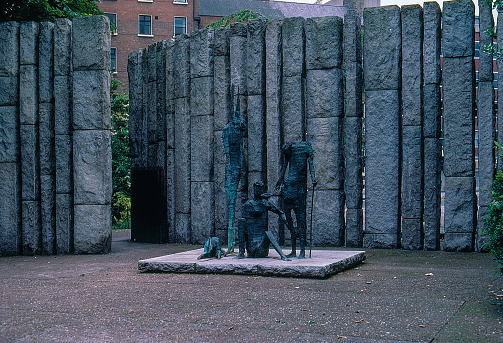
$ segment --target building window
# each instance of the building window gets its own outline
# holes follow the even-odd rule
[[[174,36],[186,33],[186,17],[175,17],[174,20]]]
[[[117,51],[116,51],[117,49],[112,47],[111,50],[111,72],[116,73],[117,71],[116,67]]]
[[[112,35],[117,35],[117,14],[113,13],[105,13],[105,14],[109,19],[111,26],[111,31]]]
[[[152,24],[152,19],[151,15],[139,15],[139,35],[144,35],[151,36],[152,34],[152,27],[151,22]]]
[[[178,4],[188,4],[188,0],[173,0],[173,3]]]
[[[153,0],[138,0],[138,2],[153,2]]]

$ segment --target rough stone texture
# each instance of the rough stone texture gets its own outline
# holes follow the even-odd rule
[[[190,161],[191,149],[191,134],[189,102],[188,98],[183,98],[179,99],[175,99],[175,127],[177,128],[175,131],[175,198],[176,212],[189,213],[190,211],[190,187],[191,165]]]
[[[478,3],[479,11],[480,45],[480,49],[487,45],[492,43],[493,38],[484,31],[488,29],[494,28],[494,20],[492,14],[492,8],[491,3],[487,2],[483,0],[479,0]],[[479,58],[478,78],[480,82],[486,82],[484,81],[493,82],[493,55],[481,51]]]
[[[267,180],[265,175],[266,169],[266,150],[265,115],[265,105],[264,98],[262,95],[248,96],[248,120],[246,124],[248,135],[248,151],[246,164],[248,169],[248,190],[249,198],[253,198],[253,184],[258,181],[262,181],[266,184]],[[250,177],[253,172],[254,177]]]
[[[354,62],[349,62],[344,65],[345,71],[345,117],[362,117],[363,115],[362,95],[363,79],[363,69],[360,63]]]
[[[139,50],[139,51],[131,53],[128,58],[128,64],[129,86],[130,93],[129,120],[130,144],[131,168],[146,166],[146,164],[143,160],[144,152],[145,148],[143,142],[146,135],[142,133],[145,128],[143,124],[143,113],[142,100],[143,96],[142,77],[142,64],[143,50]]]
[[[247,54],[246,62],[247,86],[248,94],[253,95],[264,94],[265,78],[265,38],[266,20],[260,19],[252,20],[247,25],[248,30],[246,50]]]
[[[344,64],[347,65],[352,62],[355,62],[361,64],[362,59],[361,28],[361,16],[359,12],[351,9],[347,11],[344,17],[344,30],[343,34],[344,40],[343,44],[344,48],[343,55]]]
[[[445,233],[444,238],[443,245],[442,249],[446,251],[465,252],[469,252],[474,251],[474,238],[473,234],[465,233]]]
[[[191,116],[191,123],[190,135],[191,153],[190,159],[191,163],[191,181],[213,181],[214,170],[213,169],[214,150],[213,120],[213,116],[207,115],[209,116]]]
[[[76,205],[80,205],[84,204],[89,205],[105,205],[111,203],[112,187],[111,162],[110,131],[106,130],[79,130],[74,132],[73,142],[74,200]]]
[[[402,126],[402,199],[401,210],[403,218],[422,218],[423,210],[423,152],[422,127],[418,125],[413,126]],[[412,228],[410,224],[407,228]],[[404,227],[401,232],[404,232]]]
[[[365,85],[366,91],[399,89],[401,79],[400,75],[401,59],[401,38],[400,9],[397,5],[372,8],[365,8],[364,13],[364,63]]]
[[[402,227],[401,243],[401,247],[404,249],[413,250],[417,250],[421,249],[423,245],[422,238],[422,228],[423,224],[422,219],[416,218],[406,219],[408,218],[403,218],[401,223]]]
[[[3,33],[0,37],[0,77],[5,76],[15,76],[18,74],[19,62],[19,23],[15,22],[4,22],[0,24],[0,31]]]
[[[38,58],[37,49],[39,28],[39,24],[35,22],[21,22],[19,28],[19,63],[22,65],[27,65],[29,64],[34,65],[38,64]]]
[[[305,20],[301,17],[293,17],[289,18],[284,18],[282,26],[282,45],[283,67],[283,76],[288,77],[304,75],[305,69],[304,63],[305,55],[305,47],[304,43],[305,39]]]
[[[54,120],[53,105],[48,103],[41,103],[39,106],[39,120],[40,122],[38,128],[39,129],[38,136],[39,140],[40,174],[43,175],[53,175],[55,172],[55,162],[54,141],[55,137],[54,132]]]
[[[108,17],[102,16],[81,17],[73,19],[72,43],[73,51],[73,66],[74,70],[103,70],[109,72],[110,68],[110,58],[111,44],[110,25]]]
[[[442,37],[443,41],[442,45],[444,58],[471,56],[474,54],[474,35],[475,13],[475,7],[472,1],[449,1],[443,4],[442,21]]]
[[[197,182],[193,181],[191,184],[191,234],[190,241],[194,244],[204,244],[206,240],[214,234],[214,182]]]
[[[365,162],[366,174],[366,217],[365,221],[366,233],[364,243],[366,247],[383,247],[394,248],[398,246],[398,234],[400,230],[400,166],[400,154],[399,147],[396,143],[400,136],[400,122],[399,95],[398,91],[386,90],[382,91],[367,91],[366,96],[366,158]]]
[[[166,55],[167,45],[166,41],[161,41],[156,44],[157,48],[156,57],[156,64],[157,82],[156,86],[157,90],[156,99],[157,125],[158,123],[157,132],[157,139],[160,141],[167,141],[167,113],[166,104],[167,100],[166,81]],[[165,156],[165,150],[164,153]]]
[[[167,198],[166,201],[167,209],[168,231],[168,242],[175,242],[174,232],[175,224],[175,208],[176,204],[175,193],[175,165],[174,161],[175,149],[167,147],[166,150],[166,194]]]
[[[343,26],[343,19],[340,17],[328,17],[308,18],[306,24],[306,69],[322,69],[341,68],[342,64]]]
[[[230,50],[230,39],[231,29],[227,27],[219,27],[214,29],[214,41],[213,52],[214,56],[229,56]],[[214,68],[217,70],[219,68]]]
[[[239,94],[246,94],[246,45],[247,39],[246,26],[241,23],[236,23],[231,27],[230,48],[231,81],[237,91],[239,90]],[[243,109],[243,101],[241,105]]]
[[[213,114],[213,98],[214,94],[213,87],[213,77],[199,77],[191,80],[191,95],[190,100],[191,116],[201,116]]]
[[[19,79],[18,81],[18,76],[7,76],[9,77],[0,76],[0,106],[16,106],[19,98],[18,89]]]
[[[77,254],[92,254],[109,253],[111,250],[112,233],[111,226],[111,209],[109,205],[76,205],[74,207],[74,252]]]
[[[446,176],[474,176],[474,127],[475,85],[473,75],[473,57],[465,57],[463,58],[444,58],[443,65],[443,77],[444,141],[444,172]]]
[[[73,74],[73,128],[76,130],[83,130],[90,129],[103,130],[110,129],[111,125],[110,120],[110,72],[107,70],[90,70],[88,71],[75,71]]]
[[[144,82],[143,87],[143,94],[148,96],[147,98],[142,100],[144,101],[145,116],[147,128],[147,140],[149,145],[155,145],[158,141],[158,130],[160,125],[157,121],[158,116],[157,115],[157,84],[156,80],[152,80],[154,81]],[[145,65],[145,60],[143,60],[144,66],[145,71],[145,67],[150,68],[154,70],[155,74],[155,65],[151,61]],[[149,150],[147,154],[151,155],[153,153]],[[153,74],[149,72],[148,75],[149,77]],[[153,69],[150,65],[152,64],[154,65]],[[153,53],[154,57],[152,59],[156,56]]]
[[[71,193],[73,189],[72,166],[72,137],[69,135],[55,135],[55,164],[56,186],[56,193]]]
[[[214,131],[215,143],[214,161],[215,197],[215,230],[227,230],[227,209],[225,187],[225,176],[226,160],[222,136],[222,131]]]
[[[176,212],[178,213],[175,213],[175,237],[177,242],[190,242],[191,226],[191,214],[181,213]]]
[[[0,198],[0,213],[2,214],[0,217],[0,255],[15,255],[19,253],[20,236],[21,204],[20,184],[18,179],[19,171],[19,167],[17,163],[0,163],[0,194],[2,195]]]
[[[37,80],[38,78],[37,67],[34,65],[21,65],[20,68],[19,93],[19,108],[20,124],[34,124],[38,122],[38,84]]]
[[[343,118],[334,117],[332,118],[312,118],[307,120],[307,141],[311,143],[314,153],[314,161],[316,176],[318,182],[317,189],[322,190],[342,190],[344,187],[344,159],[343,154],[344,150],[343,135]]]
[[[306,118],[323,117],[344,117],[344,96],[343,73],[341,69],[333,68],[335,69],[321,70],[308,70],[306,80]]]
[[[441,213],[441,168],[442,148],[440,140],[436,138],[424,138],[424,212],[423,216],[424,220],[424,248],[427,250],[438,250],[439,248]]]
[[[20,129],[21,155],[21,169],[22,191],[22,200],[37,200],[39,197],[39,176],[38,174],[39,168],[38,164],[39,160],[37,153],[38,137],[38,127],[34,125],[21,125]]]
[[[426,138],[440,138],[441,132],[441,93],[440,88],[438,84],[426,84],[424,87],[424,100],[423,102],[424,106],[423,129],[423,136]]]
[[[345,247],[361,247],[363,244],[363,208],[348,208],[346,211],[346,238]]]
[[[59,18],[55,20],[54,33],[54,75],[62,76],[70,74],[72,67],[71,63],[72,33],[72,22],[67,19]]]
[[[18,144],[19,142],[19,130],[18,111],[16,107],[10,106],[0,106],[0,163],[9,162],[18,162],[19,158]]]
[[[56,235],[56,254],[68,254],[72,252],[73,238],[73,196],[70,194],[56,194],[56,211],[55,215]]]
[[[177,57],[174,62],[174,78],[177,83],[177,87],[175,87],[175,98],[186,97],[190,96],[190,43],[187,35],[183,34],[176,37],[174,49],[175,49],[174,54]]]
[[[475,239],[475,249],[480,252],[489,252],[489,247],[487,246],[489,242],[489,237],[484,234],[485,226],[486,226],[485,221],[488,217],[488,206],[480,206],[478,209],[478,221],[477,226],[478,230]]]
[[[282,128],[288,128],[283,131],[284,135],[284,142],[295,142],[302,141],[305,135],[305,111],[303,97],[304,99],[304,81],[301,75],[297,76],[287,77],[284,76],[282,81],[282,103],[283,105]]]
[[[330,190],[316,189],[314,198],[313,227],[313,246],[340,246],[344,245],[345,224],[344,213],[344,190]],[[307,226],[307,241],[309,241],[311,226],[310,228],[311,202],[312,191],[310,189],[308,192],[307,210],[306,214],[307,218],[306,222]]]
[[[344,189],[346,194],[346,205],[348,209],[361,209],[363,204],[363,163],[362,140],[362,118],[354,117],[345,117],[345,136],[344,140],[345,165]]]
[[[72,80],[67,76],[55,76],[54,81],[54,97],[55,95],[54,112],[55,122],[54,124],[55,134],[60,134],[65,135],[70,134],[72,127],[72,103],[71,105],[72,97],[71,99],[72,91]]]
[[[229,120],[231,114],[230,112],[229,105],[231,96],[230,89],[230,61],[228,56],[216,56],[214,59],[214,65],[217,72],[214,76],[214,106],[215,126],[215,130],[223,130]],[[236,88],[233,92],[237,92]]]
[[[55,231],[55,175],[40,175],[40,207],[41,229],[41,239],[42,248],[41,253],[49,255],[55,253],[55,242],[56,238]]]
[[[39,102],[52,103],[54,99],[53,94],[54,61],[54,39],[53,32],[54,24],[50,22],[41,22],[39,28],[39,42],[38,73],[39,77],[38,81],[39,93]]]
[[[22,201],[22,255],[34,255],[40,253],[40,235],[41,231],[40,222],[40,201]]]
[[[441,42],[441,10],[439,4],[436,2],[432,1],[423,3],[424,19],[424,39],[423,44],[424,64],[423,75],[425,84],[440,84],[441,76],[440,64]],[[425,97],[425,104],[428,104]]]
[[[211,76],[213,75],[213,36],[214,34],[212,29],[201,30],[193,31],[190,35],[190,68],[191,78]]]
[[[155,43],[148,45],[148,46],[145,50],[145,57],[143,60],[144,65],[144,69],[146,72],[145,79],[146,83],[152,82],[157,80],[157,70],[156,66],[157,58],[157,43]]]

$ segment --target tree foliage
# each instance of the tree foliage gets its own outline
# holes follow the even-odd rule
[[[245,9],[238,12],[233,13],[214,22],[207,25],[206,24],[206,28],[228,27],[231,23],[236,22],[246,23],[250,20],[259,18],[268,19],[259,13],[249,10]]]
[[[492,196],[492,200],[488,207],[488,215],[485,221],[484,233],[489,237],[488,247],[500,265],[500,274],[503,274],[503,169],[498,171],[494,181],[493,180]],[[502,148],[497,142],[496,144],[501,152]]]

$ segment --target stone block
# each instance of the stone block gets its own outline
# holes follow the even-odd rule
[[[40,173],[42,175],[47,175],[54,174],[55,170],[54,139],[54,120],[53,105],[48,103],[41,103],[39,106],[39,130],[38,134],[39,140]]]
[[[230,41],[231,29],[227,27],[219,27],[214,29],[214,41],[213,52],[214,56],[229,56],[230,50]],[[219,70],[215,65],[215,70]]]
[[[246,44],[247,40],[246,35],[246,27],[241,24],[233,26],[232,33],[230,39],[230,55],[231,77],[231,83],[239,94],[246,94]],[[244,36],[237,34],[235,28],[244,26]]]
[[[423,123],[423,134],[425,138],[440,138],[441,132],[441,93],[440,88],[438,84],[426,84],[424,87],[424,98],[423,102],[424,106]]]
[[[308,18],[306,24],[305,32],[306,40],[306,69],[323,69],[342,68],[343,50],[343,18],[335,16],[326,17]]]
[[[214,186],[213,182],[193,182],[191,184],[191,238],[190,240],[192,244],[204,244],[206,240],[214,234]]]
[[[420,85],[416,88],[410,88],[411,85],[405,86],[405,84],[410,78],[403,77],[402,82],[403,80],[402,94],[402,125],[421,126],[423,119],[423,89]],[[405,68],[401,70],[405,72]]]
[[[19,167],[18,163],[0,163],[0,213],[2,214],[0,217],[0,256],[11,255],[15,255],[19,254],[21,221],[21,187],[19,177]]]
[[[175,128],[176,126],[175,135],[175,190],[176,208],[177,212],[190,213],[190,187],[191,165],[190,159],[191,157],[191,128],[190,121],[189,102],[188,98],[182,98],[178,99],[175,99]]]
[[[143,70],[146,72],[143,76],[144,86],[147,85],[151,82],[157,80],[156,57],[157,49],[157,45],[158,44],[154,43],[149,45],[145,48],[142,62],[143,64]]]
[[[110,60],[111,42],[110,25],[108,17],[102,16],[81,17],[73,19],[72,41],[73,67],[75,71],[80,70],[102,70],[108,72],[110,71]]]
[[[340,190],[320,190],[316,189],[314,197],[314,208],[312,226],[313,224],[313,246],[340,246],[344,245],[345,226],[344,211],[344,191]],[[310,219],[311,211],[311,190],[308,194],[309,201],[308,202],[306,216]],[[309,220],[307,220],[307,236],[309,240],[311,230]]]
[[[363,86],[363,70],[361,64],[353,62],[349,62],[345,64],[345,117],[363,117],[363,106],[362,102]]]
[[[72,184],[73,181],[72,176],[72,137],[69,135],[55,135],[55,151],[56,193],[71,193],[73,189]]]
[[[311,118],[344,117],[344,94],[343,73],[341,69],[333,68],[335,69],[319,70],[308,70],[306,80],[306,115],[308,119]]]
[[[73,128],[76,130],[99,130],[110,129],[111,125],[110,120],[110,72],[107,70],[90,70],[88,71],[75,71],[73,75]]]
[[[475,177],[446,177],[445,180],[445,233],[459,233],[474,234],[476,231],[477,205],[477,200],[475,192]]]
[[[190,103],[191,107],[191,116],[198,116],[213,115],[213,102],[214,92],[213,81],[213,77],[201,77],[197,78],[191,79],[191,99]]]
[[[55,175],[40,175],[40,204],[41,232],[41,253],[44,254],[50,255],[55,253],[55,238],[56,240],[55,231]]]
[[[54,75],[61,76],[70,75],[71,71],[72,43],[72,23],[69,19],[63,18],[59,18],[55,20],[54,33]]]
[[[401,238],[401,248],[409,250],[418,250],[422,249],[423,244],[422,239],[423,232],[422,228],[423,224],[422,219],[416,218],[407,219],[409,218],[403,218],[401,223],[402,227]]]
[[[424,212],[423,216],[424,220],[424,248],[427,250],[438,250],[440,239],[441,205],[441,170],[442,148],[439,138],[424,138]]]
[[[106,205],[111,203],[112,187],[110,135],[110,131],[104,130],[79,130],[74,132],[73,141],[73,171],[74,193],[74,201],[76,205]]]
[[[489,241],[489,237],[484,233],[486,226],[485,220],[489,218],[488,214],[488,210],[487,206],[480,206],[478,212],[478,224],[477,226],[478,230],[475,239],[476,250],[480,252],[489,252],[489,246],[488,248]]]
[[[166,47],[163,41],[157,43],[157,71],[158,77],[156,83],[156,101],[157,123],[157,140],[166,142],[167,138],[167,107],[166,74]]]
[[[346,242],[345,247],[362,247],[363,243],[363,208],[348,208],[346,211]]]
[[[72,108],[71,104],[72,80],[67,76],[55,76],[54,81],[54,93],[55,97],[54,108],[54,115],[55,119],[54,128],[56,134],[66,135],[71,133],[72,127]]]
[[[303,140],[305,133],[305,117],[304,98],[304,79],[300,76],[287,77],[283,77],[282,87],[283,113],[282,124],[284,135],[284,142],[297,142]]]
[[[22,201],[22,244],[22,255],[35,255],[40,253],[40,238],[41,234],[40,219],[40,205],[39,201]]]
[[[102,254],[111,252],[112,233],[111,206],[109,205],[74,205],[74,250],[75,254]]]
[[[400,72],[401,70],[401,38],[400,9],[397,5],[371,8],[365,8],[364,13],[364,62],[365,87],[366,91],[379,90],[392,90],[400,88],[401,80]]]
[[[475,14],[475,7],[472,1],[449,1],[443,4],[442,21],[442,45],[444,58],[458,57],[473,56],[474,52],[474,36]]]
[[[19,83],[18,76],[9,76],[5,77],[0,75],[0,106],[17,106],[19,97],[18,90],[18,85]]]
[[[73,228],[73,198],[71,194],[56,194],[56,209],[55,216],[56,238],[56,254],[67,254],[71,253],[72,248]]]
[[[215,181],[214,185],[215,197],[215,230],[226,230],[228,218],[227,215],[227,206],[225,188],[225,175],[226,161],[222,137],[222,131],[215,131],[215,143],[214,166],[214,173]]]
[[[39,24],[35,22],[21,22],[19,28],[19,63],[22,65],[27,65],[29,64],[34,65],[38,65],[38,44]]]
[[[348,208],[357,209],[362,208],[363,202],[363,162],[362,139],[362,118],[356,117],[345,117],[345,136],[344,140],[345,148],[345,179],[344,189],[346,194],[346,203]]]
[[[53,91],[54,63],[54,37],[53,32],[54,24],[50,22],[41,22],[39,28],[39,43],[38,72],[39,77],[38,81],[39,93],[39,102],[52,103],[54,98]]]
[[[478,120],[478,157],[479,179],[479,201],[481,205],[485,205],[492,201],[492,197],[491,193],[492,189],[492,183],[496,171],[495,166],[495,157],[494,142],[496,139],[495,124],[494,95],[494,90],[491,82],[479,82],[478,87],[478,110],[477,114]]]
[[[18,109],[13,106],[0,106],[0,163],[11,162],[19,162],[19,152],[18,145],[20,141],[19,132]]]
[[[191,181],[189,180],[180,179],[176,178],[175,189],[175,198],[176,200],[175,205],[175,209],[177,213],[190,213],[190,199],[191,195],[190,190],[190,185]],[[179,175],[174,174],[177,176]]]
[[[143,138],[147,136],[143,132],[144,127],[143,122],[143,108],[142,104],[143,94],[143,83],[142,79],[143,71],[142,67],[143,49],[130,54],[128,58],[128,64],[129,86],[130,93],[129,102],[129,123],[130,145],[130,154],[132,158],[132,167],[145,167],[142,162],[143,148]]]
[[[487,45],[493,43],[493,37],[492,37],[484,31],[490,28],[494,28],[494,20],[492,14],[492,7],[491,3],[478,0],[479,13],[480,43],[480,49]],[[479,69],[478,78],[480,82],[493,81],[493,55],[481,52],[479,56]]]
[[[177,57],[174,62],[174,80],[176,80],[177,84],[175,88],[175,98],[186,97],[190,97],[190,43],[187,35],[177,35],[175,42],[174,53]]]
[[[38,77],[37,68],[35,65],[22,65],[20,68],[19,93],[20,121],[21,124],[34,124],[38,122],[38,85],[37,81]]]
[[[175,242],[186,243],[190,242],[191,224],[191,214],[181,213],[175,213],[175,235],[176,239]]]
[[[256,20],[251,20],[248,24],[246,51],[246,63],[247,85],[248,95],[255,95],[264,94],[265,90],[265,38],[266,20],[262,19],[258,19]]]
[[[317,189],[324,190],[342,190],[344,187],[344,159],[343,154],[344,150],[343,133],[343,118],[334,117],[332,118],[311,118],[307,120],[307,141],[311,143],[314,153],[314,163],[317,181],[318,181]]]
[[[305,68],[304,62],[305,58],[305,19],[301,17],[292,17],[283,19],[282,32],[282,40],[283,72],[283,77],[304,76]]]
[[[465,57],[463,58],[444,58],[443,65],[443,99],[444,119],[443,123],[444,135],[444,172],[446,176],[474,176],[474,115],[475,99],[473,71],[473,57]]]
[[[18,74],[19,64],[19,27],[19,23],[11,21],[7,22],[0,23],[0,31],[3,33],[0,37],[0,77],[16,76]]]
[[[444,238],[442,250],[456,252],[469,252],[474,251],[474,235],[467,233],[445,233]]]
[[[215,126],[215,130],[223,130],[230,118],[230,106],[229,106],[231,97],[230,80],[230,61],[228,56],[215,56],[214,59],[215,70],[217,71],[214,76],[214,106]],[[233,92],[237,92],[236,88]]]
[[[191,119],[190,140],[191,144],[191,153],[190,157],[191,163],[191,173],[190,179],[193,181],[213,181],[214,169],[213,170],[214,151],[213,116],[192,116]]]
[[[402,126],[402,203],[401,207],[402,217],[407,219],[418,218],[422,218],[423,210],[423,150],[422,127],[418,125],[416,126]]]
[[[214,31],[211,29],[206,29],[200,30],[193,31],[190,35],[190,74],[191,78],[204,77],[208,77],[213,75],[213,41]]]
[[[145,82],[143,86],[144,86],[143,94],[147,94],[147,98],[144,99],[143,106],[145,112],[147,131],[147,138],[149,145],[156,144],[158,141],[158,130],[160,125],[157,121],[158,118],[157,113],[157,82],[153,81],[154,82]]]
[[[363,247],[371,249],[379,248],[390,249],[395,249],[399,247],[398,235],[393,233],[387,234],[376,234],[365,232],[363,240]]]
[[[361,14],[357,11],[352,9],[347,11],[344,17],[343,48],[343,54],[344,64],[352,63],[356,63],[361,64],[362,60],[361,27]]]
[[[38,136],[38,127],[34,125],[21,125],[20,129],[21,153],[21,167],[22,189],[22,199],[33,201],[39,199],[39,158],[37,154]]]
[[[264,96],[260,95],[248,96],[248,119],[247,123],[248,137],[248,152],[247,159],[248,171],[261,172],[265,172],[266,168],[266,162],[265,119],[265,107]],[[253,185],[251,182],[249,185]]]
[[[424,36],[423,45],[424,71],[423,69],[424,84],[440,84],[441,80],[440,58],[441,52],[441,10],[439,4],[433,1],[423,3],[424,19]]]

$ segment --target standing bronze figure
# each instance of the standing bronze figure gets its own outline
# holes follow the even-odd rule
[[[311,144],[305,141],[295,143],[287,142],[282,148],[282,153],[284,160],[279,181],[276,186],[276,190],[279,190],[283,185],[282,192],[284,208],[289,229],[291,233],[292,247],[292,252],[286,257],[296,257],[296,243],[298,237],[300,241],[300,248],[299,259],[305,259],[306,231],[307,231],[306,222],[307,178],[307,168],[309,167],[313,190],[317,183],[315,176],[314,165],[313,161],[314,153]],[[297,228],[294,227],[291,212],[293,210],[296,216]],[[289,165],[288,177],[285,179],[286,169]]]

